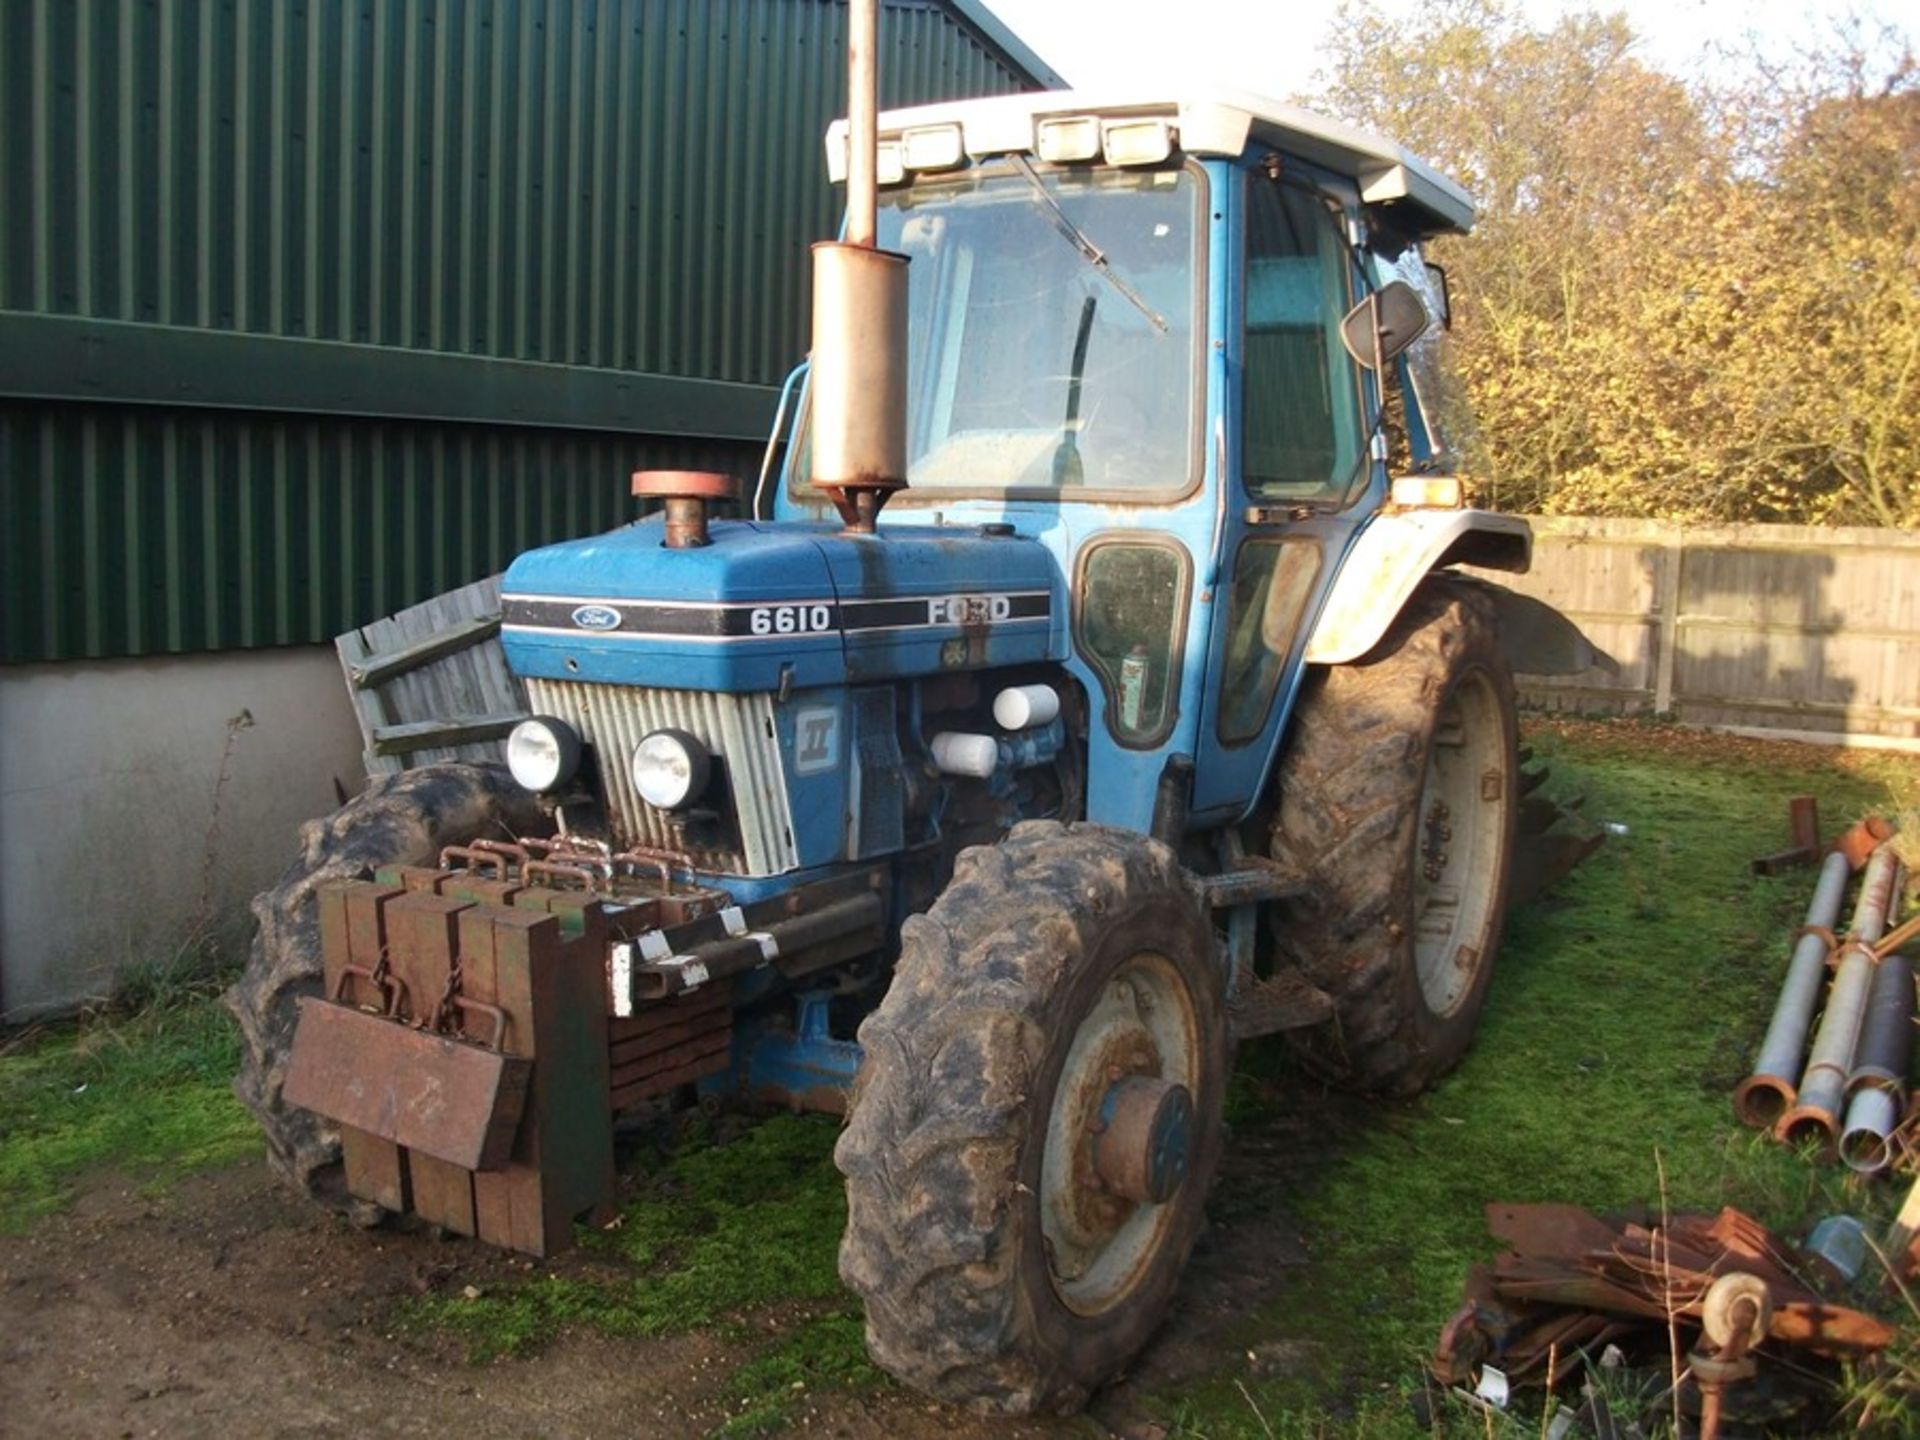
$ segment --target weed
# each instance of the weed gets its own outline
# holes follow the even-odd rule
[[[1881,1435],[1913,1436],[1920,1433],[1920,1307],[1911,1291],[1901,1287],[1904,1314],[1893,1344],[1870,1362],[1848,1367],[1842,1382],[1847,1416],[1853,1421],[1853,1429]]]

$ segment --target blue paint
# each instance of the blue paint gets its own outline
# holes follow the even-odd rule
[[[771,876],[748,876],[706,871],[696,872],[697,877],[726,891],[735,905],[744,906],[766,899],[780,896],[804,885],[853,873],[864,873],[870,866],[841,863],[826,863]]]
[[[845,857],[850,773],[851,730],[845,686],[795,692],[788,704],[775,707],[774,717],[784,759],[796,849],[802,866],[826,866]],[[822,762],[808,758],[822,748],[832,751]],[[830,739],[822,735],[828,717],[832,722]],[[798,874],[785,877],[789,885],[798,881]]]
[[[790,1026],[779,1011],[753,1017],[736,1028],[730,1084],[734,1092],[758,1099],[803,1104],[823,1091],[843,1092],[851,1088],[863,1054],[858,1043],[833,1037],[829,1028],[830,1005],[835,993],[827,988],[799,992],[794,998],[797,1014]]]
[[[835,591],[813,527],[774,526],[753,522],[715,522],[707,548],[665,548],[661,518],[654,516],[611,533],[533,550],[515,559],[502,580],[503,596],[528,596],[599,605],[618,600],[657,600],[683,606],[770,606],[835,599]],[[790,686],[823,686],[844,683],[844,653],[838,634],[776,635],[723,642],[629,637],[598,631],[525,630],[508,623],[502,635],[510,668],[517,674],[552,679],[742,693],[777,689],[786,670]]]
[[[1066,740],[1064,725],[1057,719],[1045,725],[998,739],[999,766],[994,780],[1010,782],[1015,772],[1050,762],[1065,748]]]
[[[972,526],[891,527],[885,539],[847,534],[824,523],[713,522],[705,548],[667,549],[658,516],[617,531],[529,552],[512,562],[502,583],[508,614],[503,636],[510,667],[521,676],[736,693],[834,685],[1059,659],[1066,653],[1065,589],[1045,548],[1015,537],[984,535]],[[603,621],[620,601],[649,602],[682,616],[722,611],[737,633],[709,636],[620,633]],[[552,611],[534,624],[515,618],[515,602],[545,602]]]

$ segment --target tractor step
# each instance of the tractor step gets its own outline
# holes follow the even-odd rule
[[[1233,868],[1202,877],[1201,883],[1209,907],[1217,910],[1298,898],[1308,888],[1295,871],[1263,857],[1243,855]]]
[[[1228,1003],[1229,1024],[1237,1041],[1289,1030],[1305,1028],[1330,1020],[1334,1012],[1334,999],[1296,971],[1286,969],[1268,980],[1249,980],[1233,994]]]

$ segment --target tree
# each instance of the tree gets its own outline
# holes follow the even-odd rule
[[[1920,525],[1920,214],[1920,90],[1911,56],[1853,34],[1785,76],[1775,69],[1720,92],[1691,87],[1639,61],[1624,17],[1584,13],[1538,28],[1501,0],[1448,0],[1438,8],[1396,19],[1348,9],[1328,51],[1322,105],[1398,138],[1466,183],[1482,205],[1474,235],[1433,246],[1458,283],[1453,361],[1476,418],[1466,458],[1482,499],[1506,508],[1695,519],[1772,519]],[[1871,53],[1895,55],[1875,73]]]

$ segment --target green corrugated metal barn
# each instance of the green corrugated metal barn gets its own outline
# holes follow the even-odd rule
[[[156,654],[325,640],[346,627],[499,567],[517,548],[611,524],[624,512],[621,476],[642,464],[736,468],[756,463],[779,381],[805,348],[806,247],[836,223],[820,138],[844,102],[844,3],[809,0],[0,0],[0,569],[6,588],[0,662]],[[1054,77],[979,5],[892,0],[883,9],[882,103],[896,104],[1031,88]]]
[[[174,709],[134,684],[155,669],[84,671],[94,689],[50,700],[47,687],[78,683],[74,663],[316,646],[354,625],[499,569],[519,549],[615,525],[631,513],[624,477],[642,466],[756,470],[782,377],[806,347],[807,246],[835,227],[838,200],[824,179],[822,136],[844,99],[844,0],[0,0],[0,840],[0,1015],[45,1002],[49,946],[65,943],[30,892],[54,822],[83,800],[90,755],[108,773],[127,759],[109,728],[63,760],[36,750],[70,712],[130,707],[158,724]],[[1057,85],[1060,81],[977,0],[885,0],[881,22],[881,101],[890,105]],[[186,786],[169,818],[173,840],[201,854],[195,816],[212,801]],[[246,818],[231,773],[212,827],[225,835]],[[77,790],[50,816],[43,798],[72,767]],[[266,741],[251,734],[212,747],[238,752]],[[261,835],[291,828],[271,805]]]

